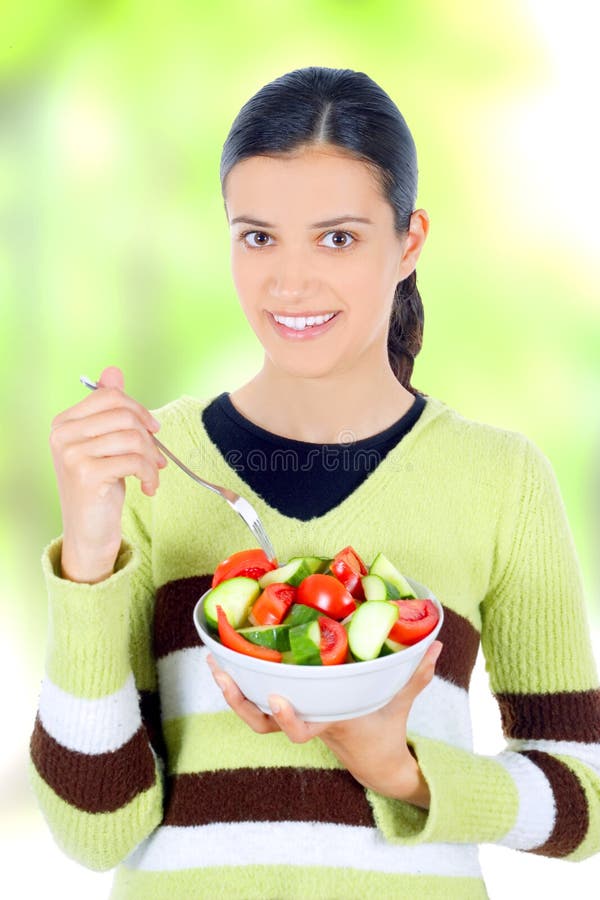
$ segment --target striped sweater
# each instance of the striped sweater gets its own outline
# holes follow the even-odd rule
[[[229,709],[212,678],[191,616],[196,599],[209,587],[216,564],[232,552],[255,545],[242,521],[219,496],[196,486],[173,464],[164,468],[156,496],[143,495],[138,478],[127,477],[122,544],[113,575],[97,584],[72,583],[60,577],[61,536],[51,541],[41,555],[50,608],[46,666],[30,748],[30,779],[42,812],[63,852],[94,870],[116,867],[111,898],[175,898],[376,898],[396,896],[465,900],[488,897],[478,859],[479,842],[571,861],[583,860],[600,850],[600,686],[592,650],[580,566],[557,480],[547,456],[525,435],[470,420],[431,395],[416,424],[347,498],[323,515],[302,522],[273,509],[240,478],[207,435],[200,415],[208,402],[185,395],[152,413],[161,421],[161,440],[209,481],[230,486],[252,502],[274,541],[280,563],[295,555],[331,555],[350,543],[369,564],[381,550],[406,574],[427,585],[444,606],[443,647],[434,678],[414,701],[407,723],[408,740],[431,791],[428,811],[361,787],[319,738],[295,745],[281,732],[257,735]],[[506,746],[497,756],[473,753],[468,688],[480,641],[492,690],[500,709]]]

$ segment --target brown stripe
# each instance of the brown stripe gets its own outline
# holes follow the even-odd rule
[[[211,587],[212,574],[185,578],[167,582],[157,589],[154,618],[154,653],[157,660],[171,652],[201,645],[201,640],[194,625],[192,616],[194,607],[199,597]]]
[[[244,768],[223,770],[173,776],[168,780],[165,825],[202,825],[217,822],[272,821],[307,821],[375,827],[372,810],[363,788],[346,769],[320,769],[285,767],[265,767],[260,769]]]
[[[139,692],[139,701],[141,718],[148,734],[148,738],[156,753],[166,762],[167,757],[167,752],[162,729],[162,723],[160,705],[160,697],[157,691],[144,690]]]
[[[212,578],[210,574],[165,582],[157,591],[154,624],[154,654],[158,658],[175,651],[201,645],[202,643],[193,623],[193,609],[200,596],[210,588]],[[476,661],[480,640],[479,631],[464,617],[448,607],[444,606],[444,621],[438,637],[445,645],[436,665],[436,674],[468,691],[471,675]]]
[[[585,838],[589,827],[589,815],[587,799],[583,788],[575,773],[562,762],[547,753],[535,750],[519,751],[541,769],[550,783],[556,804],[556,812],[554,828],[546,842],[528,852],[550,857],[563,857],[574,851]]]
[[[600,688],[583,691],[545,693],[510,694],[504,693],[495,695],[499,705],[504,735],[509,738],[577,741],[587,743],[600,742]]]
[[[444,615],[444,622],[437,637],[444,645],[441,654],[436,663],[435,674],[463,688],[468,691],[472,672],[477,658],[480,639],[479,631],[464,617],[447,606],[443,605]]]
[[[86,812],[93,813],[112,812],[129,802],[140,792],[149,788],[155,783],[155,762],[149,746],[145,729],[142,725],[129,741],[116,750],[98,754],[89,754],[71,750],[58,743],[44,728],[38,714],[30,742],[31,757],[40,775],[55,792],[68,803]]]

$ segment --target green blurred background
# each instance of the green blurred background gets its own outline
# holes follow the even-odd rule
[[[118,364],[125,373],[125,390],[152,409],[184,393],[203,396],[238,387],[261,366],[262,352],[239,307],[229,269],[229,237],[217,173],[223,141],[240,106],[265,83],[291,69],[313,64],[364,70],[389,93],[405,117],[417,144],[420,181],[416,205],[429,211],[431,229],[416,271],[426,315],[423,349],[416,362],[413,384],[472,418],[526,433],[547,454],[557,474],[581,561],[592,626],[600,626],[600,422],[600,271],[597,236],[599,138],[593,84],[597,82],[592,4],[572,3],[568,18],[558,4],[512,0],[503,3],[432,0],[411,4],[386,0],[201,4],[193,2],[76,2],[40,0],[28,5],[4,0],[0,14],[0,252],[1,392],[5,412],[1,446],[3,503],[0,511],[2,676],[14,686],[12,743],[2,773],[11,821],[31,814],[23,761],[43,667],[47,603],[38,559],[44,546],[61,531],[60,509],[48,441],[51,418],[86,395],[78,375],[97,378],[105,365]]]

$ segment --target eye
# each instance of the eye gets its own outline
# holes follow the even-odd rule
[[[337,236],[343,236],[347,239],[343,243],[334,242],[333,248],[343,249],[350,246],[355,240],[354,236],[350,232],[342,231],[334,231],[326,233],[325,237],[329,237],[330,235]],[[350,238],[350,243],[348,242],[347,238]],[[331,247],[332,245],[327,245]]]
[[[244,231],[239,235],[238,239],[247,246],[252,249],[257,249],[262,246],[267,246],[266,241],[261,241],[257,244],[251,243],[248,244],[246,241],[246,237],[250,235],[259,235],[264,238],[268,238],[268,235],[266,233],[259,231]]]
[[[249,230],[240,233],[237,239],[250,249],[258,249],[261,247],[269,246],[268,241],[269,235],[261,231],[253,231]],[[353,234],[349,232],[336,230],[327,233],[324,237],[334,236],[338,237],[342,235],[344,239],[343,243],[337,242],[327,245],[331,249],[343,249],[350,246],[356,240]],[[264,239],[257,242],[259,243],[254,243],[254,239],[247,241],[252,236],[257,236]]]

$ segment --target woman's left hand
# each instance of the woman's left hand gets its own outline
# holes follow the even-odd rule
[[[429,808],[429,791],[417,761],[406,744],[406,724],[410,709],[416,697],[433,678],[436,661],[443,644],[436,640],[431,645],[406,685],[383,707],[370,714],[338,722],[310,723],[299,718],[291,705],[283,698],[272,694],[269,698],[272,715],[264,713],[242,694],[234,680],[223,670],[219,668],[210,653],[207,658],[210,669],[229,706],[257,733],[268,733],[282,730],[293,743],[303,743],[317,736],[328,746],[340,761],[361,784],[385,796],[402,799],[424,808]]]

